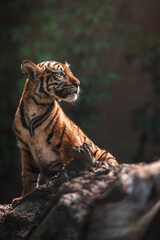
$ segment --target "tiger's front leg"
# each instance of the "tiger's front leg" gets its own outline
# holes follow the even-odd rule
[[[40,175],[39,173],[37,185],[42,185],[46,183],[54,176],[58,173],[61,168],[62,168],[63,164],[62,160],[59,158],[53,160],[48,163],[44,162],[41,162],[40,171]]]
[[[38,176],[39,172],[39,171],[38,167],[37,167],[32,155],[29,151],[22,149],[21,149],[22,167],[22,185],[23,187],[22,196],[18,198],[13,199],[12,201],[12,205],[23,198],[24,196],[33,190],[36,186]]]

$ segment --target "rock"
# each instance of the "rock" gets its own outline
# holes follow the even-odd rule
[[[150,164],[124,164],[112,166],[104,162],[95,162],[93,155],[88,144],[82,146],[74,149],[74,160],[70,162],[55,176],[48,183],[41,186],[23,198],[16,206],[6,205],[0,205],[0,239],[7,240],[18,240],[22,239],[37,240],[43,239],[70,240],[103,240],[112,240],[129,239],[144,240],[144,237],[152,236],[146,240],[158,240],[159,228],[159,215],[160,203],[159,199],[160,193],[160,161],[154,162]],[[158,234],[154,236],[153,231]],[[151,226],[154,221],[154,228]]]

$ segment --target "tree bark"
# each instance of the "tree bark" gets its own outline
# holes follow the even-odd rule
[[[156,240],[160,239],[160,230],[159,226],[160,218],[160,160],[149,164],[123,164],[116,166],[112,166],[104,162],[95,162],[89,146],[85,143],[83,146],[74,148],[74,160],[69,163],[55,176],[47,183],[37,188],[32,192],[26,196],[18,203],[14,206],[9,205],[0,205],[0,239],[7,240],[19,240],[23,239],[36,240],[46,239],[67,240],[133,240]]]

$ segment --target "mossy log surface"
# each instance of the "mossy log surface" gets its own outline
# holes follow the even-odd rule
[[[40,186],[26,196],[18,203],[14,206],[9,205],[0,205],[0,240],[19,240],[23,239],[36,240],[46,239],[67,240],[136,240],[156,240],[160,239],[160,161],[158,161],[148,164],[121,164],[117,166],[112,166],[104,162],[95,162],[91,151],[88,145],[84,144],[83,146],[74,148],[74,160],[69,163],[55,176],[46,184]]]

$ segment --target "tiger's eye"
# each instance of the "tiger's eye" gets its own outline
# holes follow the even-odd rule
[[[65,75],[63,72],[58,72],[57,71],[56,76],[61,76],[61,77]]]

